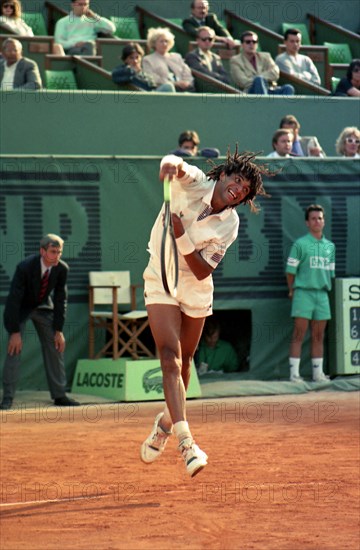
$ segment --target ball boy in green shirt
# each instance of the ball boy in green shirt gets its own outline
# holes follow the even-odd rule
[[[289,297],[292,301],[291,315],[294,319],[294,327],[291,341],[289,362],[290,370],[290,381],[295,382],[302,381],[299,371],[302,344],[309,325],[311,329],[311,341],[312,375],[313,381],[320,382],[328,379],[323,370],[323,361],[324,335],[327,322],[331,317],[328,293],[331,289],[331,280],[335,275],[335,244],[323,237],[323,231],[325,223],[323,206],[316,204],[312,204],[306,208],[305,218],[306,224],[309,230],[308,234],[302,237],[293,243],[287,261],[286,274],[289,293]]]

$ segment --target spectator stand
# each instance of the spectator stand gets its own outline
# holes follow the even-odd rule
[[[240,45],[232,49],[227,48],[225,44],[221,42],[215,42],[211,50],[214,53],[220,56],[222,62],[224,67],[228,74],[231,81],[230,66],[230,58],[240,53]],[[197,41],[189,41],[189,51],[192,51],[198,47]]]
[[[53,36],[35,36],[37,37],[19,36],[17,34],[16,39],[22,43],[23,49],[23,56],[31,59],[36,62],[39,68],[40,74],[42,79],[44,79],[45,61],[45,57],[47,54],[51,54],[53,50],[54,38]],[[14,38],[14,34],[0,34],[0,49],[2,49],[2,45],[5,40],[10,37]]]
[[[328,48],[324,46],[311,45],[311,46],[302,45],[299,51],[300,54],[308,56],[312,60],[318,71],[321,79],[322,85],[329,90],[331,89],[331,76],[329,63],[328,58]],[[284,53],[286,49],[284,44],[278,44],[278,50],[277,55]]]
[[[201,72],[191,68],[191,71],[195,81],[196,92],[205,94],[208,93],[244,95],[244,94],[234,87],[226,84]]]
[[[119,85],[114,83],[110,72],[101,67],[102,61],[101,56],[63,56],[47,55],[45,61],[46,71],[59,71],[60,74],[63,71],[72,71],[74,74],[78,90],[107,90],[130,91],[143,91],[131,84],[125,84]]]
[[[45,1],[44,5],[47,12],[47,26],[49,34],[52,35],[54,34],[55,26],[58,20],[66,16],[69,12],[59,7],[55,4],[53,2]],[[69,4],[70,6],[70,1]]]
[[[320,18],[312,14],[308,13],[307,16],[309,20],[310,34],[313,44],[323,44],[324,42],[346,43],[348,44],[354,58],[360,58],[360,37],[359,35],[340,26]]]
[[[278,83],[279,85],[290,84],[294,86],[295,90],[295,96],[302,95],[309,96],[327,96],[331,95],[331,91],[321,86],[318,86],[309,82],[303,80],[293,75],[280,71],[280,75]]]
[[[279,44],[283,43],[283,36],[271,30],[265,28],[261,24],[239,16],[225,8],[224,12],[226,16],[227,28],[234,38],[239,39],[242,33],[248,30],[252,31],[258,35],[258,38],[261,45],[261,51],[265,52],[269,52],[274,59],[278,54],[278,48]]]
[[[111,72],[114,68],[122,63],[121,57],[123,48],[128,44],[132,42],[136,42],[144,49],[145,53],[149,53],[147,49],[147,40],[119,39],[114,39],[100,38],[96,40],[97,51],[98,55],[102,57],[102,67]]]
[[[139,6],[135,7],[138,17],[140,34],[143,39],[147,38],[148,29],[152,27],[168,27],[175,37],[175,47],[171,50],[180,53],[184,58],[189,49],[189,44],[191,37],[184,31],[182,27],[174,23],[170,20],[159,16]]]

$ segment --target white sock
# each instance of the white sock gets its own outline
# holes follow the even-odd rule
[[[323,358],[312,358],[312,370],[313,378],[315,378],[321,376],[323,373]]]
[[[298,377],[300,376],[299,374],[300,358],[298,358],[290,357],[289,360],[290,372],[290,376]]]
[[[188,423],[187,421],[179,421],[174,424],[174,432],[180,443],[185,439],[188,438],[192,438]]]

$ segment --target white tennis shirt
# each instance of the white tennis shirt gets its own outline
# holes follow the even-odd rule
[[[186,173],[181,179],[174,178],[171,183],[171,211],[181,217],[184,228],[193,242],[196,249],[211,267],[216,268],[224,256],[227,249],[237,238],[239,225],[239,218],[235,208],[228,208],[219,213],[211,213],[211,202],[216,182],[207,178],[205,174],[197,167],[189,165],[180,158],[173,155],[169,155],[163,158],[161,164],[171,161],[183,163],[182,170]],[[163,226],[164,204],[152,228],[148,249],[151,255],[159,259]],[[183,256],[179,252],[179,268],[185,271],[189,269]]]

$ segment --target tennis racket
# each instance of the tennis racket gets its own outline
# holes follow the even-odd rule
[[[163,286],[166,293],[174,297],[176,296],[179,272],[178,267],[178,255],[176,242],[173,227],[170,202],[171,196],[171,187],[169,178],[166,176],[163,183],[165,212],[164,213],[164,224],[161,245],[161,273]]]

